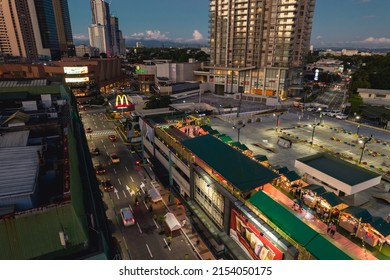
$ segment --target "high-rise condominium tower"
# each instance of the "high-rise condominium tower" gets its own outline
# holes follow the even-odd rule
[[[215,93],[232,92],[238,92],[243,93],[243,98],[258,96],[257,100],[264,101],[263,97],[271,97],[278,100],[294,93],[294,88],[299,89],[303,59],[309,49],[315,3],[315,0],[210,0],[210,45],[211,49],[210,58],[210,82],[215,83]]]
[[[112,52],[111,47],[111,38],[110,15],[109,4],[102,0],[90,0],[91,9],[92,15],[92,24],[88,27],[89,32],[89,36],[90,44],[93,47],[98,48],[100,53],[105,53],[110,57]]]
[[[15,56],[24,58],[30,61],[35,61],[41,59],[48,59],[57,60],[61,58],[61,50],[64,56],[71,45],[73,45],[72,35],[69,16],[67,0],[11,0],[9,1],[0,1],[0,52],[4,55]],[[63,47],[60,47],[63,41]]]

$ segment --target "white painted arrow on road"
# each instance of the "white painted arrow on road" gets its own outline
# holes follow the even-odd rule
[[[118,191],[115,187],[114,190],[114,192],[116,195],[119,200],[119,198]]]

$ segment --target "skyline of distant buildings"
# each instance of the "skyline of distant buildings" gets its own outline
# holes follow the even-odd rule
[[[20,57],[24,58],[28,61],[36,61],[41,59],[48,60],[59,60],[61,57],[74,56],[74,46],[67,0],[54,0],[50,1],[42,0],[21,0],[19,1],[4,1],[0,2],[0,54],[7,56]]]

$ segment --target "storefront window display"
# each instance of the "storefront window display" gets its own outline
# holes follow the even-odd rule
[[[254,260],[279,260],[283,259],[283,252],[279,249],[269,240],[252,224],[246,221],[246,219],[234,209],[231,212],[230,235]]]

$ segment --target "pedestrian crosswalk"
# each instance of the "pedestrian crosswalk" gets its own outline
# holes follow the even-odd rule
[[[112,129],[110,130],[105,130],[95,131],[89,134],[90,136],[95,138],[100,137],[107,137],[105,136],[116,134],[116,131]]]

